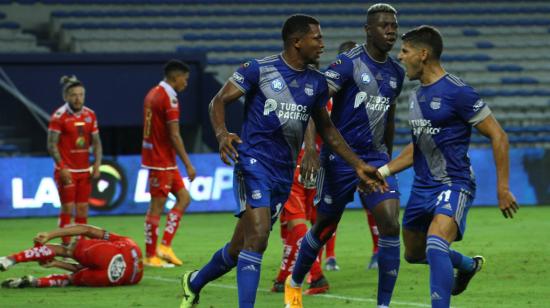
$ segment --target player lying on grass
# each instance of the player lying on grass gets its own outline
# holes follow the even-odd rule
[[[19,263],[37,261],[42,267],[51,268],[56,267],[72,272],[68,274],[55,274],[38,278],[28,275],[18,278],[9,278],[2,282],[2,287],[9,288],[40,287],[63,287],[68,285],[100,287],[138,284],[143,275],[142,253],[139,247],[132,239],[112,233],[91,225],[75,225],[47,232],[39,232],[33,240],[36,246],[8,256],[0,257],[0,271],[5,271]],[[58,244],[47,244],[50,240],[65,236],[80,236],[68,248]],[[77,263],[70,263],[56,259],[55,257],[70,258],[74,259]]]

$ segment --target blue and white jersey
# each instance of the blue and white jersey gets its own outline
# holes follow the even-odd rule
[[[323,74],[311,66],[303,70],[297,70],[289,66],[280,54],[244,63],[229,79],[232,83],[245,93],[245,115],[241,133],[242,144],[238,146],[239,155],[256,159],[270,169],[275,176],[280,175],[286,180],[288,170],[292,182],[292,173],[296,165],[296,160],[302,145],[304,134],[313,108],[324,108],[328,100],[328,86]],[[282,168],[287,170],[283,172],[277,170]]]
[[[384,137],[390,105],[395,104],[397,98],[401,91],[404,78],[404,71],[397,62],[388,57],[384,62],[375,61],[367,54],[366,45],[356,47],[345,53],[339,55],[336,61],[331,64],[325,72],[329,87],[338,93],[333,97],[333,106],[331,118],[335,125],[354,152],[366,159],[370,160],[389,159],[388,150],[384,142]]]
[[[429,85],[418,87],[411,95],[409,101],[409,121],[411,128],[414,147],[414,161],[415,179],[412,187],[419,188],[433,188],[443,185],[459,185],[475,191],[475,179],[468,155],[468,151],[472,128],[492,113],[474,89],[452,74],[447,74],[437,81]]]

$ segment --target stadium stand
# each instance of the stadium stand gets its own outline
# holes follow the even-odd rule
[[[162,0],[158,1],[138,0],[94,0],[78,1],[52,0],[28,1],[0,1],[0,12],[18,11],[16,7],[36,8],[42,14],[55,50],[77,53],[206,52],[208,59],[207,71],[216,72],[220,83],[231,74],[237,65],[252,58],[280,51],[280,26],[286,16],[299,12],[317,16],[321,21],[325,38],[326,52],[321,63],[326,66],[336,55],[337,46],[344,40],[364,41],[363,27],[367,4],[362,1],[346,1],[345,5],[328,0],[260,1],[243,0],[233,1],[217,0],[193,1]],[[394,4],[399,11],[400,33],[424,23],[438,26],[444,35],[446,49],[443,58],[447,69],[461,77],[477,89],[509,133],[513,146],[550,146],[550,64],[550,3],[541,1],[518,1],[505,0],[493,2],[465,1],[435,3],[417,0],[401,0]],[[17,19],[11,19],[10,14],[0,13],[0,40],[11,42],[0,46],[0,52],[26,52],[45,51],[37,43],[33,36],[24,32]],[[401,95],[398,105],[396,142],[403,145],[410,139],[406,121],[407,111],[407,95]],[[486,147],[486,139],[475,134],[474,144]],[[414,87],[414,83],[407,82],[403,94]],[[394,56],[399,49],[399,45],[393,51]]]

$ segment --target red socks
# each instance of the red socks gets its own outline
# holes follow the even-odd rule
[[[167,214],[167,220],[162,240],[162,244],[166,246],[171,246],[171,244],[172,240],[176,233],[178,229],[180,220],[184,213],[174,208]]]
[[[291,274],[294,266],[299,249],[299,246],[303,237],[304,237],[308,230],[306,224],[301,224],[294,226],[294,228],[287,233],[286,244],[285,242],[284,249],[283,260],[276,281],[280,282],[285,281],[286,277]]]
[[[44,287],[63,287],[69,284],[70,280],[70,275],[68,274],[53,274],[48,276],[39,278],[37,280],[37,287],[41,288]]]
[[[71,223],[71,214],[67,213],[60,213],[59,216],[58,222],[58,226],[59,228],[63,228]],[[69,236],[64,236],[66,237],[62,237],[62,242],[64,245],[68,245],[70,242],[71,237]]]
[[[156,255],[156,247],[158,235],[158,228],[160,216],[147,214],[145,222],[145,239],[146,253],[146,257],[152,257]]]
[[[41,245],[37,245],[34,247],[14,254],[10,256],[16,263],[37,261],[42,262],[49,260],[55,257],[55,252],[51,250],[48,246]]]
[[[373,254],[378,252],[378,244],[379,234],[376,222],[374,216],[371,212],[366,210],[368,223],[371,231],[371,233],[373,244]]]

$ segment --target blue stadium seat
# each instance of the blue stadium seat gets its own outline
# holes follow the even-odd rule
[[[495,47],[495,46],[492,42],[488,41],[478,41],[480,42],[476,42],[476,47],[480,49],[490,49]]]
[[[244,46],[227,46],[220,45],[216,46],[177,46],[177,52],[278,52],[281,50],[281,46],[277,45],[266,45]]]
[[[484,97],[507,96],[550,96],[550,90],[542,89],[529,90],[527,89],[498,90],[492,89],[480,89],[479,92],[480,96]]]
[[[207,40],[226,40],[230,41],[235,40],[258,40],[281,39],[281,33],[213,33],[199,34],[191,33],[183,35],[183,39],[188,41]]]
[[[19,29],[20,27],[20,25],[18,23],[14,22],[0,22],[0,29]]]
[[[538,84],[539,82],[536,78],[528,77],[502,77],[501,79],[501,83],[504,84]]]
[[[491,72],[519,72],[524,70],[524,68],[523,67],[519,65],[509,64],[504,65],[496,64],[491,64],[487,66],[487,70]]]

